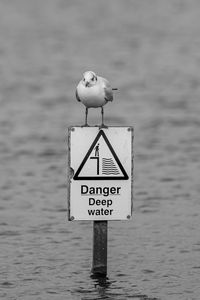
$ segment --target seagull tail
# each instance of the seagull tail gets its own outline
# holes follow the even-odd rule
[[[112,90],[118,90],[118,88],[112,88]]]

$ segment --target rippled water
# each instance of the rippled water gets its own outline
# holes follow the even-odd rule
[[[103,1],[26,0],[6,1],[0,0],[0,7],[0,202],[0,299],[46,300],[53,299],[121,299],[175,299],[200,300],[200,237],[199,233],[200,217],[199,181],[200,177],[200,96],[200,38],[199,34],[200,18],[200,1],[165,1],[148,0],[122,1],[117,0]],[[109,222],[108,253],[108,280],[90,278],[92,251],[92,222],[67,222],[67,126],[83,124],[84,108],[75,100],[74,89],[82,73],[89,68],[109,79],[114,87],[118,87],[114,102],[105,108],[107,125],[133,125],[135,130],[134,147],[135,158],[134,183],[134,215],[131,221]],[[100,112],[90,111],[89,120],[93,125],[100,121]]]

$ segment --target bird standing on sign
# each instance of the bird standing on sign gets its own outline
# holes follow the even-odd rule
[[[118,90],[116,89],[112,89],[107,79],[104,78],[96,75],[93,71],[88,71],[83,74],[83,78],[79,83],[76,89],[76,97],[78,101],[83,103],[84,104],[86,108],[85,113],[85,122],[84,126],[89,126],[87,122],[88,113],[88,109],[91,108],[96,108],[101,107],[102,122],[101,127],[106,127],[104,123],[104,111],[103,107],[107,102],[112,101],[113,101],[113,90]]]

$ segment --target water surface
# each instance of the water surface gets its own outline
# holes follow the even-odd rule
[[[58,1],[19,0],[14,2],[0,0],[0,192],[0,236],[1,240],[0,263],[0,299],[46,300],[55,299],[111,299],[115,300],[134,299],[142,300],[165,299],[198,300],[200,292],[200,238],[199,234],[200,214],[199,186],[200,170],[200,100],[200,64],[199,47],[200,3],[194,0],[188,1],[117,1]],[[67,127],[84,123],[84,108],[75,100],[74,89],[82,74],[88,68],[109,79],[114,87],[118,87],[114,101],[105,108],[107,125],[133,125],[135,130],[134,147],[134,217],[129,221],[109,222],[108,261],[108,279],[95,280],[90,277],[92,253],[92,222],[67,222]],[[89,122],[94,125],[100,122],[100,111],[90,111]]]

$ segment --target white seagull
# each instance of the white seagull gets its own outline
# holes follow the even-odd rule
[[[104,78],[96,75],[94,72],[90,71],[86,71],[83,75],[83,79],[78,83],[76,90],[76,99],[80,102],[84,104],[86,108],[85,115],[85,122],[84,126],[89,126],[87,122],[88,113],[88,109],[91,108],[96,108],[101,107],[102,122],[101,127],[106,127],[104,124],[104,112],[103,107],[107,102],[112,101],[113,101],[113,90],[117,90],[116,88],[112,89],[107,79]]]

